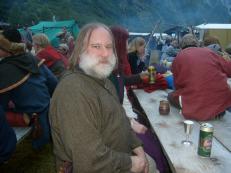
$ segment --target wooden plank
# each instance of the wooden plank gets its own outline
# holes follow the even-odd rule
[[[170,163],[173,172],[182,173],[201,173],[199,172],[208,173],[221,173],[230,172],[229,168],[231,164],[231,153],[224,147],[220,143],[215,137],[213,140],[213,142],[211,158],[202,158],[197,155],[197,150],[199,134],[199,130],[200,124],[197,122],[195,122],[192,133],[190,137],[193,143],[193,146],[186,147],[180,143],[185,139],[185,136],[183,124],[184,119],[177,108],[171,107],[170,114],[166,116],[160,115],[158,110],[159,106],[159,101],[163,99],[167,99],[167,91],[156,91],[151,93],[147,93],[142,90],[134,90],[135,93],[139,101],[146,113],[150,122],[162,145],[165,153]]]
[[[29,135],[32,129],[31,127],[13,127],[14,130],[16,134],[17,142],[18,143],[20,143],[25,137]]]
[[[218,140],[231,152],[231,113],[227,111],[226,110],[226,114],[222,118],[217,120],[207,121],[207,122],[211,123],[214,127],[214,137]]]

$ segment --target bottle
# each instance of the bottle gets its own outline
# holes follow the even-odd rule
[[[155,67],[154,66],[150,66],[148,67],[149,77],[149,82],[150,84],[154,84],[155,82],[155,73],[156,75]]]

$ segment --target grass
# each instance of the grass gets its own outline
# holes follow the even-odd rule
[[[39,151],[32,149],[31,140],[28,136],[27,138],[23,140],[20,144],[18,144],[15,152],[11,158],[8,162],[2,165],[0,165],[0,173],[55,173],[55,165],[54,156],[52,150],[52,144],[48,144],[45,146],[40,150]]]

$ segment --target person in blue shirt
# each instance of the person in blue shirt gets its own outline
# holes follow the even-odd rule
[[[25,52],[25,43],[20,43],[19,44],[20,40],[14,38],[20,38],[20,33],[16,30],[4,30],[0,35],[0,79],[1,77],[0,86],[0,103],[5,111],[7,110],[9,101],[13,102],[15,106],[15,111],[28,114],[31,118],[31,123],[33,128],[32,135],[33,139],[32,144],[33,148],[39,149],[50,141],[50,127],[48,119],[48,114],[50,99],[53,92],[57,84],[57,79],[48,68],[44,65],[42,60],[40,61],[31,54]]]

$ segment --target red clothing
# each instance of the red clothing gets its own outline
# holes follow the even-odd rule
[[[24,127],[28,126],[25,122],[24,118],[23,117],[23,113],[19,113],[8,111],[6,112],[6,116],[7,122],[8,122],[10,126],[17,127]]]
[[[66,57],[65,57],[54,49],[52,46],[47,46],[47,47],[40,51],[37,55],[38,58],[41,59],[45,59],[45,60],[44,64],[49,68],[57,61],[61,60],[64,64],[66,68],[68,63],[68,62]]]
[[[167,89],[167,82],[163,76],[162,74],[157,73],[155,77],[155,83],[153,84],[149,84],[149,81],[145,81],[145,83],[143,80],[143,83],[137,85],[137,88],[140,88],[145,89],[143,90],[149,93],[153,92],[154,91],[162,89],[162,90]]]
[[[189,119],[202,120],[206,120],[213,119],[217,115],[225,110],[226,108],[231,107],[231,90],[227,83],[227,77],[231,77],[231,61],[226,61],[221,57],[216,54],[210,50],[206,48],[201,48],[191,47],[183,50],[178,54],[173,63],[172,68],[176,90],[173,94],[173,97],[178,99],[178,96],[182,95],[182,112],[185,118]]]
[[[131,72],[131,68],[129,63],[128,60],[127,55],[126,58],[123,59],[123,64],[121,64],[123,68],[123,72],[126,76],[130,76],[132,73]]]

